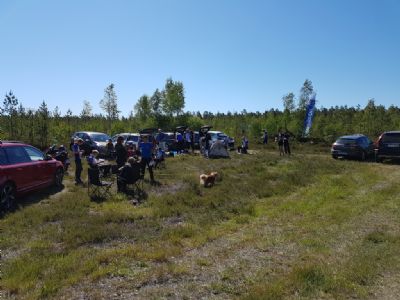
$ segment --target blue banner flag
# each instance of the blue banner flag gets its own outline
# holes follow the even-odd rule
[[[303,136],[306,137],[308,136],[310,131],[313,119],[315,107],[316,100],[315,99],[315,95],[313,95],[309,101],[308,105],[307,106],[306,114],[304,122],[304,131]]]

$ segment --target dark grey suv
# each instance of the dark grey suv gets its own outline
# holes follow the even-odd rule
[[[381,162],[385,159],[387,159],[400,158],[400,131],[389,131],[381,134],[376,143],[375,156],[375,158],[377,162]]]
[[[361,160],[364,160],[373,155],[374,151],[374,147],[373,143],[367,136],[359,134],[355,134],[353,135],[343,136],[338,139],[332,146],[331,151],[332,157],[335,159],[339,157],[353,158],[357,158]]]

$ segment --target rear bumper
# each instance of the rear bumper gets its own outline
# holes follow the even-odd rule
[[[375,156],[380,158],[387,159],[393,159],[400,158],[400,152],[398,153],[389,153],[385,151],[380,151],[379,149],[375,149]]]
[[[331,152],[332,156],[341,157],[351,157],[356,158],[361,156],[362,154],[362,152],[352,152],[348,151],[338,150],[331,149]]]

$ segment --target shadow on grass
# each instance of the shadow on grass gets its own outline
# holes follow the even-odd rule
[[[16,202],[14,206],[7,211],[0,211],[0,219],[4,217],[7,213],[12,213],[18,210],[31,205],[34,204],[38,203],[45,199],[49,198],[59,193],[67,191],[64,185],[61,186],[52,186],[44,188],[34,192],[30,192],[20,197],[16,198],[15,202]]]
[[[382,163],[386,165],[386,164],[389,165],[400,165],[400,158],[396,158],[392,159],[385,159]]]

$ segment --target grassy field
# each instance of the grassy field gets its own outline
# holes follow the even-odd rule
[[[129,197],[115,194],[104,202],[91,202],[85,189],[72,184],[72,177],[67,176],[64,190],[57,192],[50,190],[23,199],[19,209],[2,217],[0,221],[1,276],[0,298],[31,299],[149,299],[156,298],[194,299],[203,298],[286,299],[344,299],[348,298],[395,299],[400,292],[400,184],[400,169],[398,164],[380,164],[330,159],[329,153],[298,148],[292,157],[281,157],[271,149],[257,149],[250,155],[232,154],[231,159],[211,160],[189,155],[168,159],[166,169],[154,172],[160,186],[144,185],[148,197],[139,205],[133,205]],[[220,176],[215,186],[210,189],[200,188],[198,181],[199,173],[217,171]]]

